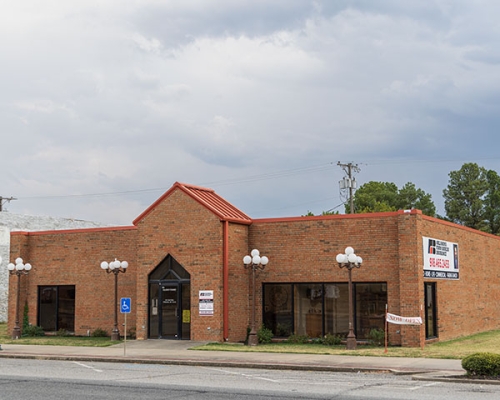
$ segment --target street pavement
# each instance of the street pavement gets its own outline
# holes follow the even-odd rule
[[[78,361],[94,361],[188,365],[218,366],[248,368],[279,369],[295,369],[340,372],[361,372],[378,371],[391,372],[397,374],[410,374],[419,379],[432,380],[461,378],[462,383],[465,372],[461,366],[461,360],[420,358],[386,357],[369,357],[353,355],[296,354],[286,353],[268,353],[252,352],[191,350],[192,348],[206,343],[202,342],[175,340],[133,340],[107,347],[40,346],[32,345],[1,344],[0,357],[65,360]]]

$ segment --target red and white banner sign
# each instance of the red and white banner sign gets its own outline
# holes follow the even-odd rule
[[[394,314],[388,313],[387,312],[386,317],[387,322],[400,325],[421,325],[422,323],[422,318],[420,317],[402,317]]]

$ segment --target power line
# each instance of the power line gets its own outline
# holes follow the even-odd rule
[[[203,186],[222,186],[240,184],[280,178],[330,169],[334,163],[330,162],[328,163],[312,166],[296,168],[261,174],[247,176],[247,177],[205,182],[198,185]],[[18,198],[12,198],[12,200],[53,199],[73,198],[96,197],[123,195],[153,192],[163,192],[169,188],[164,187],[158,188],[139,189],[123,191],[64,195],[34,196],[29,196]],[[355,165],[378,165],[424,163],[468,162],[472,162],[457,159],[429,160],[422,160],[376,160],[364,162]],[[499,157],[490,157],[488,158],[474,159],[474,161],[499,160]]]

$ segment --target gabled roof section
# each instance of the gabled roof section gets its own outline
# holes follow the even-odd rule
[[[212,189],[176,182],[171,188],[139,216],[132,222],[135,226],[152,211],[155,207],[176,190],[180,190],[182,191],[205,207],[219,217],[223,221],[234,222],[249,225],[252,223],[251,218],[218,195]]]

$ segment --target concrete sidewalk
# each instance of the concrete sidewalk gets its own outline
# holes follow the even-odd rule
[[[249,352],[191,350],[189,349],[205,343],[200,342],[168,340],[145,340],[143,341],[129,341],[108,347],[85,347],[21,345],[9,344],[1,345],[0,357],[66,360],[119,362],[217,366],[252,368],[283,369],[295,369],[346,372],[369,371],[385,371],[401,374],[411,374],[432,373],[444,376],[453,376],[464,375],[460,360],[417,358],[346,356],[311,354],[271,353]]]

